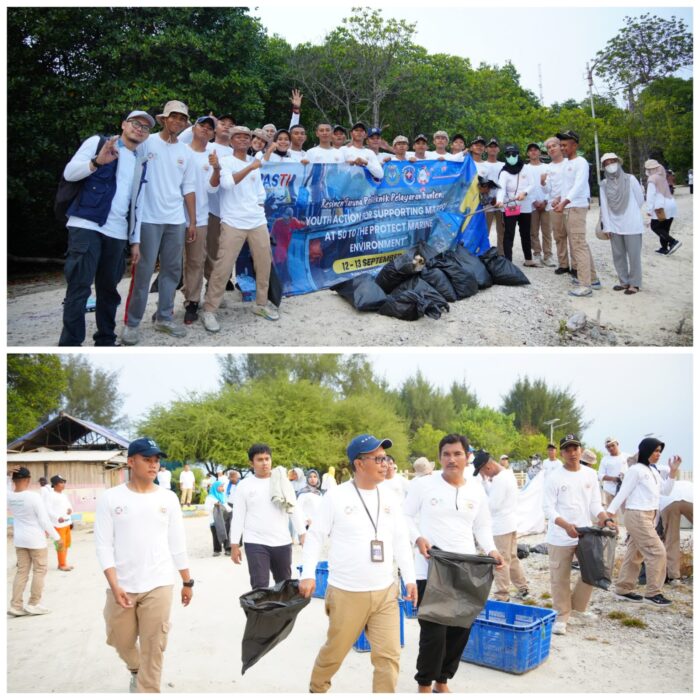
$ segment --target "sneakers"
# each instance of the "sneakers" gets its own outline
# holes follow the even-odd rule
[[[597,616],[594,612],[590,611],[580,611],[572,610],[570,614],[575,618],[582,621],[587,621],[592,620],[597,618]]]
[[[601,280],[596,280],[591,283],[591,288],[594,290],[600,290],[602,289],[602,285],[600,281]]]
[[[642,596],[634,593],[621,594],[615,593],[614,596],[618,599],[624,601],[635,603],[642,603],[644,600]]]
[[[199,304],[196,302],[187,302],[185,306],[185,311],[184,322],[186,325],[190,325],[198,320],[198,312]]]
[[[27,614],[34,615],[39,615],[46,614],[51,612],[50,610],[40,605],[41,604],[31,605],[27,604],[24,608]]]
[[[654,251],[658,254],[664,255],[668,254],[668,249],[663,247],[662,247]]]
[[[529,596],[529,590],[526,588],[518,591],[516,595],[516,597],[522,600],[527,599]]]
[[[264,306],[258,305],[256,304],[253,309],[253,313],[266,319],[272,321],[277,321],[279,318],[279,313],[276,307],[269,302]]]
[[[658,594],[651,597],[644,597],[644,603],[652,606],[660,608],[665,607],[672,605],[672,601],[666,598],[662,594]]]
[[[542,263],[538,260],[537,259],[534,259],[530,260],[525,260],[523,264],[526,267],[533,267],[538,268],[542,267]]]
[[[592,295],[592,291],[591,287],[581,285],[576,287],[568,292],[570,296],[579,297],[590,296]]]
[[[20,609],[10,606],[8,610],[8,614],[12,616],[17,617],[24,616],[28,614],[24,609]]]
[[[681,585],[681,581],[680,578],[675,578],[671,579],[667,579],[665,583],[670,586],[675,587]]]
[[[140,335],[138,326],[132,327],[125,325],[121,337],[121,341],[122,345],[131,346],[137,345],[140,339]]]
[[[163,320],[161,321],[156,321],[154,327],[156,331],[162,332],[178,338],[186,337],[187,333],[186,329],[178,324],[171,320]]]
[[[682,246],[682,242],[676,240],[670,247],[667,252],[667,255],[670,255],[674,253]]]
[[[216,318],[215,314],[212,312],[208,312],[204,311],[201,315],[201,320],[204,327],[208,332],[215,333],[220,331],[221,327]]]
[[[214,551],[212,555],[213,557],[217,557],[221,556],[222,553],[220,551],[218,552]]]
[[[558,267],[554,270],[554,274],[558,275],[567,274],[571,271],[568,267]]]
[[[566,635],[566,623],[561,621],[554,621],[552,628],[552,633],[556,635]]]
[[[131,672],[131,676],[129,684],[129,693],[136,693],[138,692],[137,683],[137,672]]]
[[[542,261],[544,266],[549,267],[555,267],[558,265],[557,264],[552,257],[553,256],[547,256]]]

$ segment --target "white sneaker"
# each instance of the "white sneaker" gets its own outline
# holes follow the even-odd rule
[[[184,325],[177,324],[171,320],[165,320],[161,321],[156,321],[154,327],[156,331],[162,332],[178,338],[184,337],[188,334],[184,326]]]
[[[551,257],[553,256],[548,256],[543,259],[543,265],[547,267],[556,267],[558,266],[556,261]]]
[[[8,609],[8,614],[15,617],[24,616],[28,614],[28,612],[22,608],[17,608],[10,606]]]
[[[39,604],[35,605],[31,605],[27,604],[24,608],[27,614],[34,615],[39,615],[46,614],[51,612],[50,610],[44,607]]]
[[[552,628],[552,633],[556,635],[566,635],[566,623],[559,621],[554,621]]]
[[[121,343],[126,346],[132,346],[138,344],[140,337],[139,326],[131,327],[125,324],[121,337]]]
[[[200,318],[203,324],[205,329],[209,332],[214,333],[220,331],[221,327],[216,318],[215,314],[212,312],[207,312],[205,311],[200,314]]]
[[[582,622],[587,622],[598,618],[598,616],[594,612],[590,611],[586,611],[582,612],[574,610],[572,610],[570,614],[573,618]]]
[[[280,317],[277,309],[272,303],[268,302],[265,306],[258,305],[256,304],[253,309],[253,313],[269,320],[273,321],[277,321]]]
[[[572,296],[579,297],[590,296],[592,295],[592,291],[590,287],[582,285],[580,285],[569,291],[569,295]]]

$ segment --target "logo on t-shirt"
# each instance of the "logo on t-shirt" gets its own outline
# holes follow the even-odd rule
[[[184,159],[185,158],[178,158],[176,161],[177,165],[181,167],[183,167],[185,162]]]
[[[120,515],[127,512],[127,507],[125,506],[116,506],[114,510],[115,515]]]

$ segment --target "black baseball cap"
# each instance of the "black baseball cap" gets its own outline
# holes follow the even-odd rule
[[[540,152],[541,150],[541,148],[538,143],[534,142],[531,142],[527,144],[526,148],[526,152],[530,150],[530,148],[537,148]]]
[[[417,141],[422,140],[426,142],[427,143],[428,142],[427,137],[423,134],[421,133],[416,136],[413,141],[414,145]]]
[[[486,451],[482,450],[478,450],[474,455],[474,459],[472,465],[474,468],[474,476],[477,476],[481,468],[486,465],[491,458],[491,454]]]
[[[579,135],[571,129],[565,131],[557,133],[555,136],[561,140],[573,140],[577,143],[579,143]]]
[[[133,441],[129,444],[128,451],[128,457],[139,454],[145,457],[148,457],[156,455],[167,458],[167,454],[162,451],[154,440],[144,437]]]
[[[21,467],[14,472],[13,471],[12,478],[13,481],[31,478],[31,474],[29,470],[25,467]]]
[[[470,145],[472,145],[478,143],[483,143],[485,146],[487,142],[484,137],[479,135],[475,137],[471,140]]]
[[[351,131],[357,129],[357,128],[361,128],[366,132],[367,132],[367,128],[364,122],[358,121],[360,122],[356,122],[351,128]]]
[[[228,113],[218,116],[217,120],[229,119],[230,120],[235,124],[235,119],[233,115]]]
[[[51,477],[50,482],[53,487],[59,483],[66,483],[67,481],[65,478],[60,475],[55,475]]]
[[[515,144],[507,144],[504,150],[505,153],[514,153],[519,155],[520,153],[519,147]]]
[[[494,137],[490,139],[486,145],[489,146],[493,145],[500,146],[498,140]]]
[[[568,434],[562,438],[561,437],[560,444],[560,449],[563,449],[567,447],[572,445],[581,447],[581,443],[578,437],[574,434]]]
[[[347,132],[346,128],[339,124],[336,124],[333,128],[333,133],[335,133],[339,131],[345,134],[347,134]]]
[[[466,143],[466,139],[465,138],[462,134],[458,133],[454,134],[451,140],[453,142],[458,139],[462,140],[465,144]]]

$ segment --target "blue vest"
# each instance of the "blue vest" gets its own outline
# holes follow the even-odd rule
[[[80,192],[73,201],[66,212],[67,216],[75,216],[95,222],[101,227],[106,223],[117,188],[117,172],[118,158],[110,163],[101,166],[84,180]]]

